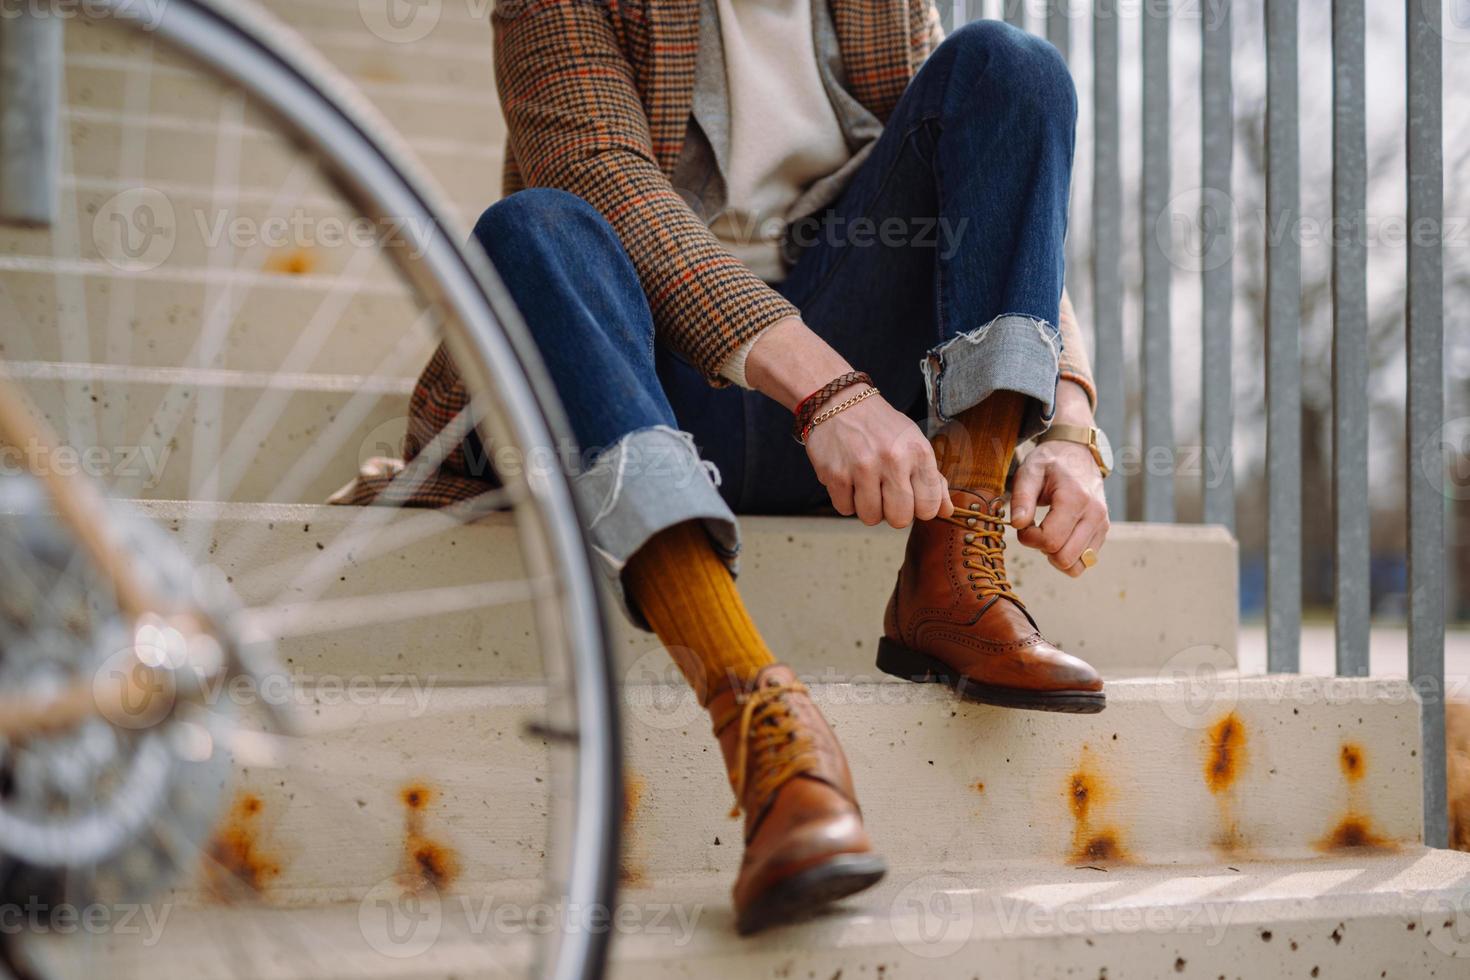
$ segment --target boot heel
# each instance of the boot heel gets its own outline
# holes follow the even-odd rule
[[[930,657],[907,648],[886,637],[879,639],[876,661],[878,669],[892,676],[918,683],[949,683],[948,671]]]

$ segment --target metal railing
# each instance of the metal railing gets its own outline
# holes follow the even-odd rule
[[[940,0],[940,13],[947,29],[987,15],[1044,33],[1070,61],[1073,18],[1092,17],[1092,195],[1090,269],[1099,424],[1105,431],[1126,432],[1125,392],[1122,271],[1118,245],[1123,239],[1119,35],[1122,28],[1140,31],[1142,320],[1141,335],[1141,458],[1174,458],[1170,283],[1174,270],[1165,240],[1151,232],[1170,206],[1171,1]],[[1406,0],[1407,229],[1405,513],[1407,518],[1409,678],[1422,700],[1422,748],[1425,842],[1441,848],[1447,844],[1444,722],[1445,522],[1442,489],[1424,476],[1420,452],[1439,439],[1444,424],[1442,0]],[[1332,0],[1333,144],[1332,148],[1333,458],[1336,666],[1339,676],[1366,676],[1369,670],[1368,328],[1366,210],[1365,6],[1363,0]],[[1201,252],[1221,248],[1201,269],[1201,452],[1220,468],[1202,467],[1203,520],[1234,528],[1232,325],[1234,288],[1232,3],[1228,0],[1202,0],[1188,9],[1200,20],[1201,169],[1199,173]],[[1265,279],[1267,659],[1271,672],[1295,673],[1300,669],[1302,612],[1302,249],[1298,235],[1267,235]],[[1265,220],[1269,229],[1299,227],[1302,197],[1298,79],[1298,2],[1263,0],[1266,78]],[[1175,475],[1171,467],[1143,467],[1141,517],[1148,521],[1175,521]],[[1108,489],[1110,508],[1126,515],[1126,482],[1116,478]]]

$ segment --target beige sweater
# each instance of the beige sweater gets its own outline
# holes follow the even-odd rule
[[[818,70],[813,33],[811,0],[717,0],[730,105],[730,154],[726,175],[728,208],[711,224],[711,231],[754,272],[771,283],[785,277],[779,247],[794,206],[808,185],[839,170],[852,156]]]

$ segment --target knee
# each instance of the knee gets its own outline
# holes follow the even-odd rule
[[[583,261],[600,250],[614,250],[621,255],[621,245],[614,231],[603,216],[590,204],[574,194],[551,188],[531,188],[514,193],[492,205],[482,213],[474,228],[474,236],[497,265],[516,257],[538,255],[544,258],[550,253],[564,253]]]
[[[1055,46],[1045,39],[999,20],[979,20],[961,28],[950,36],[939,50],[952,49],[947,53],[953,60],[953,71],[974,96],[992,100],[1001,99],[1009,106],[1025,106],[1035,117],[1071,126],[1076,122],[1077,98],[1074,81],[1065,60]]]

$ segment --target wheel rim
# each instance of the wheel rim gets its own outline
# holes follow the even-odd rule
[[[373,126],[360,111],[344,114],[322,93],[338,85],[330,71],[295,52],[285,56],[271,31],[259,29],[250,8],[192,1],[162,5],[149,27],[154,36],[246,90],[319,159],[331,160],[334,183],[360,213],[377,221],[390,216],[423,215],[412,262],[400,262],[400,272],[430,304],[449,313],[444,338],[472,390],[486,394],[486,436],[494,443],[527,447],[564,445],[566,429],[526,334],[500,283],[482,256],[458,247],[436,207],[410,179],[411,164],[370,134]],[[539,630],[566,651],[565,683],[577,685],[549,727],[577,732],[575,798],[566,867],[565,898],[584,907],[611,904],[620,795],[615,705],[604,650],[603,626],[585,544],[573,525],[553,517],[575,513],[567,485],[560,473],[530,470],[520,488],[528,503],[513,510],[529,580],[553,582],[552,592],[534,598]],[[594,976],[605,953],[605,933],[581,933],[556,948],[545,965],[547,976]],[[109,0],[99,6],[124,22],[141,12],[129,0]]]

